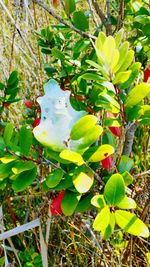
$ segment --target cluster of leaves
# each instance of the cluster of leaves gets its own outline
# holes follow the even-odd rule
[[[150,57],[149,47],[150,43],[150,32],[149,34],[150,21],[149,2],[147,1],[143,2],[137,1],[133,2],[129,2],[126,7],[125,15],[126,19],[131,21],[133,22],[125,26],[130,30],[134,31],[134,35],[131,37],[129,37],[129,41],[135,45],[136,49],[136,54],[138,58],[143,64],[143,65],[147,64]]]
[[[68,137],[64,142],[65,148],[54,149],[57,144],[52,147],[43,140],[47,128],[54,135],[58,133],[53,130],[57,120],[63,115],[63,109],[57,107],[58,117],[54,116],[51,130],[47,126],[51,119],[49,115],[44,119],[43,105],[41,105],[42,112],[41,117],[44,123],[43,133],[39,135],[38,142],[32,135],[32,128],[31,123],[24,125],[17,130],[11,122],[8,122],[0,139],[0,190],[10,185],[16,193],[26,189],[36,180],[40,183],[38,175],[38,164],[43,164],[42,158],[45,163],[52,166],[51,171],[45,174],[45,180],[41,182],[44,191],[53,190],[61,192],[52,203],[51,208],[52,215],[56,215],[62,212],[68,217],[75,212],[84,212],[94,207],[98,208],[98,213],[93,224],[94,230],[101,231],[103,239],[109,239],[114,232],[116,223],[123,231],[137,236],[148,237],[149,233],[146,225],[132,212],[125,210],[136,209],[136,204],[129,194],[128,186],[134,181],[130,173],[134,161],[125,155],[118,155],[118,160],[114,169],[112,165],[112,158],[116,150],[123,131],[133,122],[148,126],[149,124],[150,109],[145,100],[150,92],[150,84],[144,83],[136,84],[136,79],[139,73],[141,64],[134,61],[134,51],[129,48],[129,41],[122,42],[123,36],[122,29],[113,37],[100,32],[95,43],[85,37],[76,40],[74,32],[60,24],[43,29],[38,34],[38,43],[41,48],[41,52],[46,56],[46,60],[50,55],[50,62],[43,66],[50,79],[54,78],[59,82],[62,90],[69,90],[71,95],[70,102],[76,111],[84,110],[84,114],[79,120],[75,120]],[[65,1],[65,13],[73,19],[74,26],[83,31],[89,28],[87,16],[82,11],[76,11],[75,1]],[[2,101],[6,103],[14,102],[18,89],[18,80],[16,72],[13,72],[5,85],[0,84],[4,94]],[[64,127],[60,119],[60,124],[57,128],[60,132],[59,137],[63,133]],[[70,142],[79,144],[78,150],[70,147]],[[35,129],[33,133],[40,128],[40,123]],[[74,38],[74,46],[71,45]],[[49,102],[49,107],[53,104]]]
[[[6,82],[0,82],[0,92],[1,90],[0,101],[1,101],[0,112],[2,112],[3,108],[8,106],[12,103],[19,101],[20,100],[15,97],[17,96],[19,89],[19,80],[18,73],[17,71],[13,71],[10,75]]]

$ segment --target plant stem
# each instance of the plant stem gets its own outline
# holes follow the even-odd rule
[[[47,6],[41,1],[37,0],[35,0],[35,3],[40,6],[51,15],[57,20],[61,23],[63,24],[72,30],[76,32],[82,36],[85,37],[90,38],[94,40],[96,39],[96,37],[92,35],[86,33],[78,29],[72,25],[69,24],[57,14],[51,9]]]

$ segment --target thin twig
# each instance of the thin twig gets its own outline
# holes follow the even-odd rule
[[[101,20],[106,29],[106,34],[108,35],[112,35],[111,26],[108,20],[102,10],[97,2],[97,0],[92,0],[92,3],[94,7],[97,14]]]
[[[10,20],[12,24],[13,24],[17,31],[19,35],[23,41],[31,55],[32,55],[32,58],[37,62],[36,58],[31,49],[29,45],[28,44],[27,40],[26,39],[21,32],[20,28],[19,27],[15,22],[9,11],[5,5],[2,0],[0,0],[0,4],[8,17]]]
[[[125,5],[124,0],[120,0],[119,2],[120,2],[118,14],[118,20],[117,27],[117,31],[121,29],[123,25],[124,15],[124,7]]]
[[[98,29],[99,25],[99,24],[94,13],[93,7],[91,1],[92,0],[87,0],[91,14],[93,18],[93,20],[97,29]]]
[[[51,15],[57,20],[61,23],[65,25],[67,27],[81,35],[81,36],[93,39],[95,40],[96,38],[95,36],[88,34],[78,29],[72,25],[69,24],[57,14],[51,9],[47,6],[41,1],[37,0],[35,0],[35,3],[40,6]]]

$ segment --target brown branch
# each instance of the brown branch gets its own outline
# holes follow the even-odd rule
[[[120,2],[118,14],[118,20],[117,27],[117,31],[121,29],[123,25],[124,15],[124,9],[125,5],[124,0],[120,0]]]
[[[134,125],[133,123],[129,129],[126,134],[126,138],[123,150],[123,154],[129,156],[130,156],[131,150],[132,152],[132,147],[134,139],[135,132],[137,128],[138,124],[137,126],[137,123],[134,123]]]
[[[96,17],[94,13],[93,7],[91,1],[92,0],[87,0],[91,14],[93,18],[94,23],[97,29],[98,29],[99,25],[99,24]]]
[[[8,195],[8,194],[7,190],[5,194],[7,202],[9,210],[13,223],[14,226],[17,227],[17,221],[15,217],[15,215],[12,208],[10,199]]]
[[[99,6],[99,5],[96,0],[92,0],[92,3],[94,7],[97,14],[101,20],[101,21],[105,27],[106,29],[106,34],[108,35],[112,35],[111,24],[109,23],[109,19],[107,18]]]
[[[93,39],[94,41],[96,38],[96,37],[92,35],[86,33],[78,29],[72,25],[69,24],[57,14],[54,11],[44,4],[43,3],[42,1],[36,0],[35,1],[35,3],[41,7],[51,15],[57,20],[61,23],[65,25],[67,27],[81,35],[81,36]]]

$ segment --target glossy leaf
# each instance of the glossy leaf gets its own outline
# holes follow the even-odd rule
[[[104,190],[104,196],[107,202],[111,205],[115,206],[119,204],[121,200],[125,197],[125,186],[123,178],[120,174],[113,174],[109,179],[106,184]]]
[[[149,231],[147,226],[138,218],[137,218],[135,214],[126,211],[118,210],[115,212],[115,216],[116,222],[120,228],[124,230],[124,231],[136,236],[147,237],[149,236]]]
[[[91,199],[93,195],[90,193],[91,194],[87,194],[82,197],[79,202],[75,210],[75,212],[86,212],[91,206]]]
[[[78,149],[82,149],[86,148],[90,146],[97,141],[99,137],[102,133],[103,132],[103,128],[101,126],[97,125],[94,126],[94,127],[87,131],[86,135],[81,139],[79,140],[81,140],[81,144],[79,144]]]
[[[77,140],[85,136],[83,135],[86,135],[87,131],[91,129],[95,125],[97,121],[97,117],[93,115],[87,115],[83,117],[78,120],[73,126],[70,134],[70,138],[73,140]]]
[[[82,167],[78,167],[75,171],[73,177],[73,183],[76,189],[79,193],[86,193],[91,187],[94,181],[94,174],[90,168],[86,166],[80,166]]]
[[[72,215],[76,208],[81,197],[82,196],[78,193],[74,193],[70,191],[66,191],[62,201],[61,204],[62,210],[65,215],[68,216]]]
[[[114,148],[110,145],[103,145],[101,146],[97,146],[89,148],[84,154],[84,157],[87,161],[92,162],[98,162],[106,158],[112,154],[114,153]]]
[[[13,130],[14,126],[13,123],[7,123],[7,124],[4,131],[4,140],[7,146],[9,144],[13,134]]]
[[[129,108],[133,107],[134,106],[140,102],[149,94],[150,90],[150,84],[146,83],[142,83],[136,86],[130,91],[125,103],[126,109]],[[135,96],[136,94],[136,98]]]
[[[117,33],[115,37],[116,47],[120,47],[119,46],[123,37],[124,30],[122,29],[120,29]]]
[[[105,240],[109,239],[113,232],[114,232],[115,224],[115,217],[114,213],[110,213],[110,218],[109,223],[105,229],[102,229],[101,233],[102,231],[102,238]]]
[[[105,231],[105,230],[107,227],[109,223],[110,219],[110,210],[108,206],[105,206],[98,214],[95,219],[93,225],[94,230],[99,231]]]
[[[123,209],[135,209],[136,207],[136,203],[132,198],[125,196],[120,202],[117,206],[118,208]]]
[[[30,185],[31,185],[33,181],[34,181],[36,177],[37,170],[35,167],[34,169],[22,172],[14,177],[15,180],[14,181],[12,185],[13,190],[16,192],[20,192],[24,190]]]
[[[95,195],[91,200],[91,204],[96,207],[101,209],[105,207],[106,205],[106,203],[103,195]]]
[[[20,149],[21,153],[25,156],[28,156],[29,154],[30,148],[32,144],[32,132],[30,126],[28,126],[24,125],[24,127],[23,125],[20,131]]]
[[[13,173],[12,172],[11,170],[15,163],[15,161],[13,161],[8,163],[4,164],[6,163],[1,163],[0,166],[0,180],[2,180],[6,178],[11,174],[9,173]]]
[[[131,74],[131,70],[126,71],[117,73],[113,81],[113,84],[117,84],[126,82],[129,78]]]
[[[124,156],[121,156],[121,159],[118,166],[118,171],[121,173],[125,172],[125,171],[129,172],[133,166],[134,165],[134,161],[126,155],[122,155]]]
[[[35,168],[35,164],[31,161],[20,161],[22,160],[18,161],[12,168],[12,172],[15,174],[18,174],[25,171],[30,170],[34,168]]]
[[[132,185],[133,180],[133,176],[128,172],[126,171],[122,173],[122,176],[124,180],[126,186],[130,185],[131,183]]]
[[[84,162],[84,161],[82,157],[79,153],[72,151],[68,149],[64,150],[59,154],[60,158],[61,158],[68,161],[72,162],[78,165],[79,166],[85,163]]]
[[[75,0],[67,0],[63,1],[65,2],[65,12],[69,15],[73,12],[75,11],[76,7]]]
[[[77,11],[73,13],[73,22],[75,27],[83,31],[85,31],[89,29],[89,23],[88,19],[85,15],[84,12],[80,11]]]
[[[49,188],[53,188],[58,185],[62,178],[64,173],[62,169],[60,168],[53,170],[46,178],[46,184]]]
[[[6,155],[5,156],[0,158],[0,160],[1,162],[6,164],[7,163],[11,162],[18,159],[19,158],[15,155],[8,155],[10,154]]]

